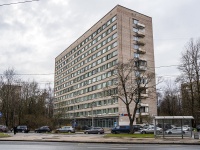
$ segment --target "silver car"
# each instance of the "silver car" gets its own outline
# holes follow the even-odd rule
[[[58,133],[75,133],[75,129],[71,126],[64,126],[58,129],[57,128],[55,132]]]
[[[152,133],[153,135],[154,131],[154,127],[147,127],[149,128],[144,128],[140,130],[140,133],[143,134]],[[161,133],[162,132],[162,128],[156,127],[156,132],[160,132]]]
[[[181,129],[181,127],[174,127],[174,128],[166,130],[165,133],[168,134],[183,134],[181,133],[185,134],[187,132],[182,130],[184,129]]]

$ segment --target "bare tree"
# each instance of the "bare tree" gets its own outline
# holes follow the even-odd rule
[[[53,117],[53,108],[54,94],[52,87],[51,88],[50,83],[48,83],[48,85],[47,83],[44,91],[46,94],[46,117],[51,118]]]
[[[195,117],[195,121],[197,121],[197,118],[195,114],[199,111],[200,111],[200,40],[197,40],[195,43],[193,39],[191,39],[188,43],[185,48],[185,50],[182,54],[181,61],[179,67],[177,68],[181,71],[182,75],[177,78],[177,80],[182,86],[181,90],[182,94],[182,101],[184,114],[191,115]]]
[[[1,106],[0,110],[1,110],[3,114],[3,118],[7,126],[14,126],[16,122],[16,116],[18,112],[17,111],[18,102],[20,99],[20,87],[18,84],[17,78],[15,77],[15,73],[14,69],[9,69],[5,71],[1,77],[0,88],[0,92]]]
[[[134,132],[133,127],[133,123],[135,119],[137,110],[139,110],[140,106],[140,104],[142,101],[142,93],[146,93],[147,87],[147,86],[155,77],[154,73],[145,70],[147,66],[146,62],[142,62],[136,59],[132,59],[125,63],[119,62],[113,69],[115,76],[114,75],[115,81],[115,87],[116,85],[118,91],[117,94],[110,93],[109,95],[113,96],[112,97],[120,99],[125,105],[127,112],[129,120],[130,128],[130,132],[132,133]],[[153,84],[152,87],[148,87],[149,93],[151,89],[155,90],[155,84]],[[111,88],[107,86],[106,91],[110,91],[107,89]]]
[[[159,115],[170,116],[182,115],[182,109],[180,95],[180,88],[175,84],[170,81],[168,81],[167,80],[166,85],[163,89],[163,94],[158,107],[159,113]],[[177,111],[178,110],[180,111]]]

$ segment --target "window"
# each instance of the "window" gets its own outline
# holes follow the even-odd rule
[[[133,28],[134,33],[135,32],[136,32],[140,31],[136,28]]]
[[[102,45],[105,45],[106,44],[106,40],[105,39],[102,43]]]
[[[114,40],[117,36],[117,33],[113,34],[113,38]]]
[[[101,45],[100,43],[97,47],[98,50],[101,46]]]
[[[97,54],[97,57],[101,55],[101,51],[100,50]]]
[[[97,31],[97,33],[100,33],[101,32],[101,28],[100,27]]]
[[[113,48],[117,46],[117,42],[116,42],[114,43],[113,44]]]
[[[101,59],[100,58],[97,62],[97,64],[100,64],[101,63]]]
[[[102,37],[105,37],[106,36],[106,32],[105,31],[102,35]]]
[[[111,41],[111,37],[110,36],[107,40],[107,42],[110,42]]]
[[[96,32],[94,32],[93,35],[93,37],[96,36]]]
[[[138,20],[135,20],[134,18],[133,22],[134,24],[138,24]]]
[[[139,58],[139,54],[138,53],[134,53],[134,58]]]
[[[93,64],[93,67],[97,66],[96,65],[96,60]]]
[[[102,29],[105,29],[106,28],[106,24],[105,23],[102,27]]]
[[[114,30],[118,27],[115,25],[111,28]]]
[[[134,49],[138,50],[139,49],[139,45],[134,44],[133,48],[134,46]]]
[[[112,18],[112,22],[114,22],[116,20],[116,16],[115,16]]]
[[[102,53],[105,53],[106,51],[105,47],[102,51]]]
[[[91,38],[91,36],[89,36],[89,41]]]
[[[108,29],[107,32],[107,34],[111,33],[111,29]]]
[[[92,57],[92,59],[95,59],[96,58],[96,54],[95,53]]]
[[[108,27],[111,23],[110,19],[107,23],[107,25]]]
[[[138,37],[134,36],[133,35],[133,40],[136,41],[140,40],[139,39]]]
[[[113,56],[116,56],[118,53],[118,51],[114,51],[113,54]]]
[[[110,49],[111,49],[111,45],[107,47],[108,52]]]
[[[101,40],[101,36],[99,36],[97,40],[99,40],[97,41]]]

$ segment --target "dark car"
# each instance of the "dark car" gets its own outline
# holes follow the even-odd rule
[[[111,129],[111,133],[116,133],[114,134],[121,133],[130,133],[130,126],[128,125],[121,125],[119,126],[118,126],[114,128]],[[133,125],[133,131],[136,132],[134,131],[139,131],[143,128],[142,127],[141,125]]]
[[[90,126],[85,125],[80,128],[83,130],[87,130],[91,128]]]
[[[130,133],[130,126],[126,125],[120,125],[122,126],[118,126],[111,129],[111,133],[117,134],[118,133]]]
[[[104,129],[100,127],[93,127],[89,129],[84,131],[84,134],[104,134]]]
[[[140,125],[133,125],[134,132],[135,131],[140,131],[143,127]]]
[[[27,125],[19,125],[18,127],[17,125],[16,132],[28,133],[30,131]]]
[[[42,127],[35,129],[35,133],[44,133],[51,132],[52,131],[49,126],[42,126]]]
[[[8,132],[8,127],[4,125],[0,125],[0,132]]]
[[[200,125],[198,125],[196,127],[198,133],[200,130]]]

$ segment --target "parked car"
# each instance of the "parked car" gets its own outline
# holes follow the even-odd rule
[[[176,128],[169,129],[165,131],[165,133],[170,134],[182,134],[183,133],[184,134],[188,131],[184,131],[180,128],[182,127],[174,127]]]
[[[157,127],[163,128],[164,130],[165,131],[169,129],[171,129],[175,127],[177,127],[168,123],[160,124],[161,123],[157,124]]]
[[[140,130],[140,133],[143,134],[151,134],[149,133],[153,134],[154,132],[154,127],[147,127],[149,128],[144,128]],[[156,132],[162,133],[162,128],[156,127]]]
[[[80,128],[83,130],[87,130],[91,128],[92,127],[90,127],[86,125],[85,125]]]
[[[42,127],[35,129],[35,133],[44,133],[51,132],[52,131],[50,127],[48,126],[42,126]]]
[[[16,132],[28,133],[30,130],[27,125],[19,125],[18,127],[17,125]]]
[[[0,132],[8,132],[8,127],[4,125],[0,125]]]
[[[191,131],[192,129],[193,128],[188,125],[184,125],[182,126],[184,131]]]
[[[117,134],[118,133],[130,133],[130,126],[128,125],[121,125],[116,127],[115,127],[111,129],[111,133]],[[137,131],[141,130],[143,127],[140,125],[133,125],[133,130],[134,132]]]
[[[111,129],[111,133],[117,134],[118,133],[130,133],[130,126],[126,125],[120,125],[122,126],[118,126]]]
[[[198,125],[196,127],[198,133],[200,130],[200,125]]]
[[[89,129],[84,131],[84,134],[104,134],[104,129],[100,127],[92,127]]]
[[[75,133],[75,129],[71,126],[64,126],[58,129],[57,128],[55,132],[58,133]]]
[[[133,125],[134,132],[135,131],[140,131],[143,127],[140,125]]]

